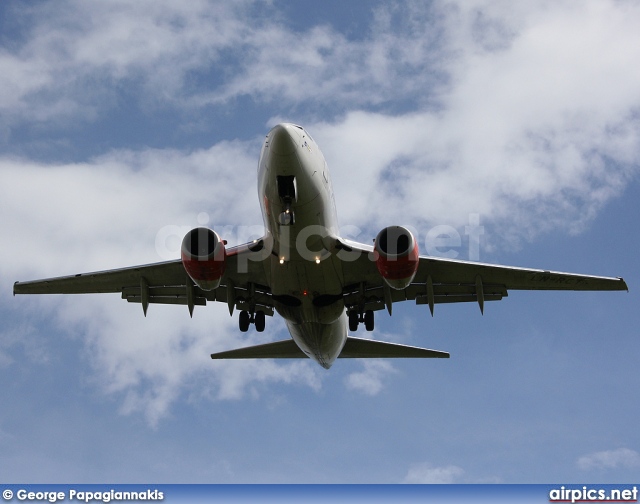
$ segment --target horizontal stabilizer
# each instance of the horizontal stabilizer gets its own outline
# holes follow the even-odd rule
[[[372,340],[349,337],[339,357],[340,358],[449,358],[450,354],[446,352],[404,345]]]
[[[211,354],[211,359],[227,359],[272,358],[307,358],[307,355],[303,353],[292,339],[285,340],[226,351]]]
[[[440,351],[379,341],[348,337],[339,358],[449,358],[449,353]],[[244,359],[267,358],[307,358],[306,354],[302,352],[292,339],[285,340],[211,354],[211,359]]]

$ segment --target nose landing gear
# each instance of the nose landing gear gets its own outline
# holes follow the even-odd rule
[[[284,174],[276,177],[278,193],[281,200],[284,204],[284,210],[278,215],[278,223],[282,226],[290,226],[295,224],[295,216],[291,206],[293,202],[297,201],[297,189],[295,176],[291,175],[284,176]]]
[[[295,222],[295,217],[294,213],[291,209],[289,204],[287,204],[285,210],[279,214],[278,219],[278,223],[282,226],[292,226]]]

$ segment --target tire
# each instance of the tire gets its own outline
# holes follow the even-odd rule
[[[265,319],[266,321],[265,313],[262,311],[257,311],[255,314],[254,324],[257,332],[263,332],[265,328]]]
[[[355,311],[351,311],[348,313],[349,327],[349,331],[352,332],[356,332],[358,328],[359,320],[359,314]]]
[[[364,320],[366,331],[370,332],[374,330],[374,312],[371,310],[367,310],[365,313]]]
[[[239,328],[241,332],[247,332],[250,324],[250,317],[248,312],[246,311],[241,311],[239,315]]]

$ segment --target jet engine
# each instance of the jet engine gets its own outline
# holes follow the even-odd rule
[[[417,241],[409,230],[401,226],[390,226],[380,231],[375,240],[374,257],[379,272],[387,284],[392,288],[399,290],[407,288],[416,274],[419,262],[419,253]]]
[[[215,232],[206,228],[200,227],[189,231],[185,236],[182,242],[181,253],[182,262],[186,271],[195,284],[202,289],[207,291],[215,289],[219,286],[225,269],[225,261],[226,257],[225,244]]]

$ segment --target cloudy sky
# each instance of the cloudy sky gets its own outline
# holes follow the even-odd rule
[[[640,471],[639,337],[640,91],[640,4],[627,0],[512,2],[489,1],[377,2],[50,1],[26,2],[0,2],[0,402],[0,473],[5,481],[36,482],[519,482],[632,481]],[[573,272],[625,277],[631,293],[568,293],[516,292],[480,313],[476,305],[437,306],[433,319],[423,306],[395,305],[393,319],[379,311],[375,338],[451,351],[449,361],[338,361],[329,372],[310,362],[211,362],[210,352],[287,337],[283,322],[274,316],[264,333],[239,333],[225,306],[197,307],[191,320],[185,307],[153,305],[145,319],[139,305],[125,303],[116,295],[12,297],[12,282],[179,258],[178,244],[186,231],[201,224],[211,226],[233,245],[256,236],[262,225],[256,189],[256,169],[261,142],[269,128],[283,119],[304,125],[322,148],[331,170],[341,226],[348,237],[368,243],[384,225],[405,224],[416,230],[422,253]],[[465,231],[476,222],[483,227],[478,249]]]

